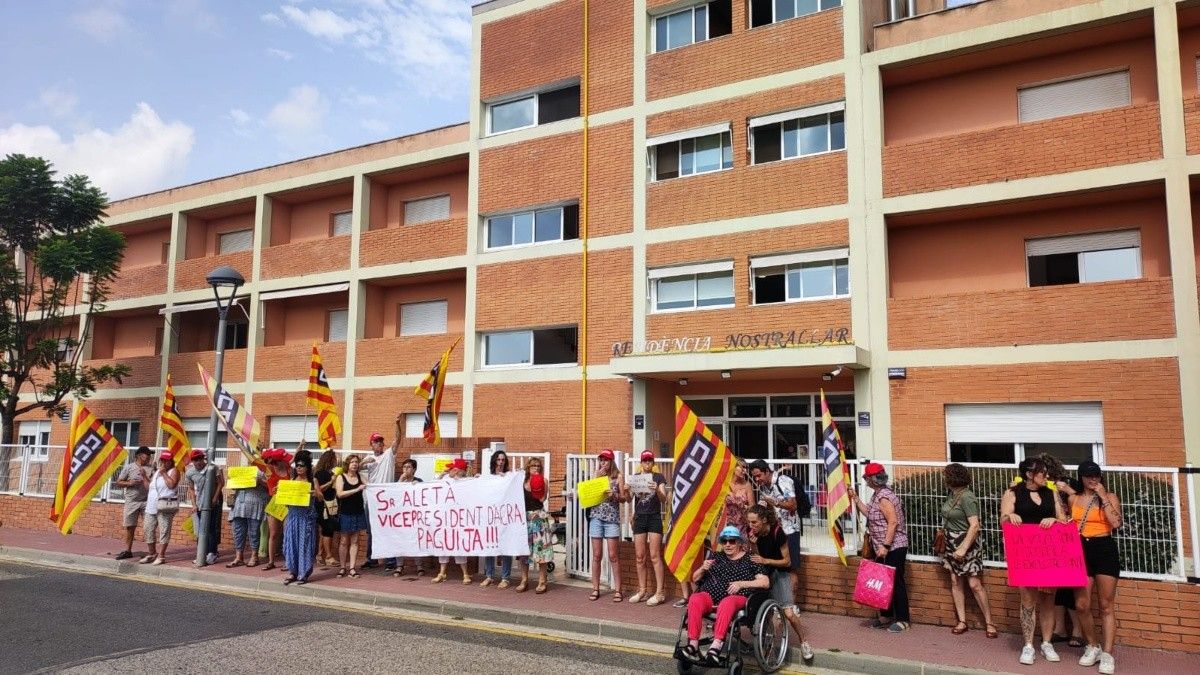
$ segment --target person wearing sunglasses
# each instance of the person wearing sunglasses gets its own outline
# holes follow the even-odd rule
[[[692,662],[716,666],[731,622],[736,613],[745,606],[749,595],[756,589],[769,589],[770,582],[762,567],[753,561],[747,551],[742,532],[735,526],[727,526],[721,530],[718,539],[721,551],[708,557],[692,576],[692,581],[698,584],[697,591],[689,597],[687,613],[687,627],[688,643],[682,650],[683,655]],[[711,648],[702,658],[698,650],[704,616],[715,607],[717,611]]]

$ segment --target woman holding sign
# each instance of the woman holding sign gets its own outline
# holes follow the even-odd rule
[[[265,477],[256,465],[247,467],[230,467],[227,485],[234,490],[234,500],[229,514],[235,549],[235,559],[225,566],[230,568],[246,565],[243,552],[249,542],[250,557],[249,566],[256,567],[259,562],[257,553],[260,542],[260,526],[268,499]],[[245,485],[242,482],[241,471],[250,474]],[[234,469],[240,470],[236,476]]]
[[[1099,662],[1099,673],[1110,674],[1115,672],[1115,661],[1111,654],[1115,640],[1116,622],[1114,608],[1116,589],[1120,571],[1120,559],[1118,547],[1111,533],[1123,523],[1120,498],[1107,490],[1100,465],[1092,461],[1085,461],[1078,466],[1078,475],[1083,489],[1070,499],[1071,517],[1079,529],[1088,580],[1086,587],[1074,589],[1077,614],[1087,646],[1078,663],[1082,666],[1092,666]],[[1103,646],[1097,644],[1089,599],[1095,586],[1102,620]]]
[[[606,548],[612,571],[612,602],[623,602],[620,562],[618,552],[618,546],[620,534],[620,503],[628,500],[622,475],[616,465],[613,450],[605,449],[599,453],[597,469],[594,478],[607,478],[609,487],[601,501],[590,509],[589,526],[592,554],[591,577],[592,591],[588,598],[594,602],[600,595],[601,560]]]
[[[636,603],[645,598],[647,606],[655,606],[665,601],[664,584],[664,566],[661,552],[663,533],[662,504],[667,500],[665,488],[666,480],[662,474],[655,471],[655,454],[650,451],[643,451],[640,457],[640,473],[629,478],[628,484],[634,503],[634,515],[633,532],[636,556],[635,563],[638,579],[638,592],[630,598],[630,603]],[[655,591],[653,595],[647,590],[648,567],[653,569]]]
[[[1001,501],[1001,522],[1019,525],[1026,523],[1037,524],[1044,529],[1050,528],[1057,522],[1066,522],[1062,505],[1053,492],[1047,485],[1048,476],[1046,463],[1036,458],[1025,464],[1021,481],[1006,491]],[[1057,663],[1060,659],[1051,643],[1054,623],[1054,588],[1020,587],[1022,629],[1025,642],[1019,658],[1020,664],[1033,665],[1035,658],[1033,639],[1036,625],[1040,624],[1042,640],[1041,649],[1045,660]]]
[[[309,494],[309,503],[304,505],[288,505],[284,524],[283,543],[285,564],[290,573],[283,583],[286,585],[296,582],[301,585],[306,584],[312,572],[316,550],[315,541],[316,514],[311,503],[316,493],[312,483],[312,465],[311,454],[305,450],[298,450],[295,456],[292,483],[303,483]]]

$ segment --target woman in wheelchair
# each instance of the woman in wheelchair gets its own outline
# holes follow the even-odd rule
[[[723,551],[706,559],[692,577],[692,581],[698,584],[697,591],[689,597],[687,615],[687,631],[688,643],[682,650],[684,657],[699,664],[702,660],[698,648],[705,614],[715,607],[717,612],[714,627],[714,639],[703,661],[717,665],[732,618],[746,605],[748,596],[756,589],[766,590],[771,585],[761,566],[751,560],[741,532],[736,526],[727,526],[720,532],[718,541]]]

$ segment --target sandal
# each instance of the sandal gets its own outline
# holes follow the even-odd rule
[[[954,635],[961,635],[968,631],[968,624],[964,621],[960,621],[952,628],[951,633]]]
[[[523,580],[514,588],[515,592],[519,593],[526,592],[528,585],[528,580]]]
[[[899,621],[892,624],[887,629],[887,633],[898,633],[906,631],[910,627],[908,622]]]
[[[661,604],[665,601],[665,595],[661,594],[656,594],[645,602],[646,606],[652,607]]]
[[[696,646],[688,644],[681,648],[680,652],[683,657],[689,661],[699,663],[701,659],[701,657]]]
[[[272,570],[277,569],[277,566],[272,562],[268,562],[268,564],[262,568],[262,571],[268,571]]]
[[[348,571],[344,568],[340,568],[337,574],[335,575],[339,578],[342,578],[346,576]]]
[[[308,577],[300,579],[296,582],[298,586],[300,585],[304,585],[308,583]]]
[[[254,568],[258,566],[259,565],[259,561],[257,558],[253,558],[245,565],[249,568]]]
[[[1085,644],[1082,638],[1073,636],[1068,640],[1068,646],[1074,648],[1084,648]]]
[[[995,626],[989,623],[985,625],[985,637],[989,639],[994,639],[998,638],[998,632]]]
[[[289,576],[283,582],[285,586],[289,585],[297,581],[297,577],[293,576]]]
[[[396,578],[402,577],[403,575],[401,570],[396,570],[392,572],[392,576]]]
[[[717,668],[721,667],[721,654],[720,650],[711,647],[705,654],[703,658],[702,665],[708,667]]]
[[[620,591],[615,591],[612,596],[612,602],[619,603],[623,601],[624,597]]]
[[[535,590],[535,594],[543,594],[547,591],[547,587],[546,583],[539,583]]]
[[[595,601],[599,599],[600,593],[599,589],[593,589],[589,595],[589,601]]]
[[[351,578],[358,578],[361,576],[356,569],[350,569],[347,575]]]
[[[235,560],[225,565],[226,568],[234,568],[246,565],[244,561],[240,560]]]

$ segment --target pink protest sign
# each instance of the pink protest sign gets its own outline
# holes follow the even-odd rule
[[[1008,585],[1016,587],[1081,587],[1086,585],[1087,577],[1080,536],[1076,527],[1072,524],[1057,523],[1046,530],[1033,524],[1017,525],[1004,523],[1002,527],[1008,570]]]

